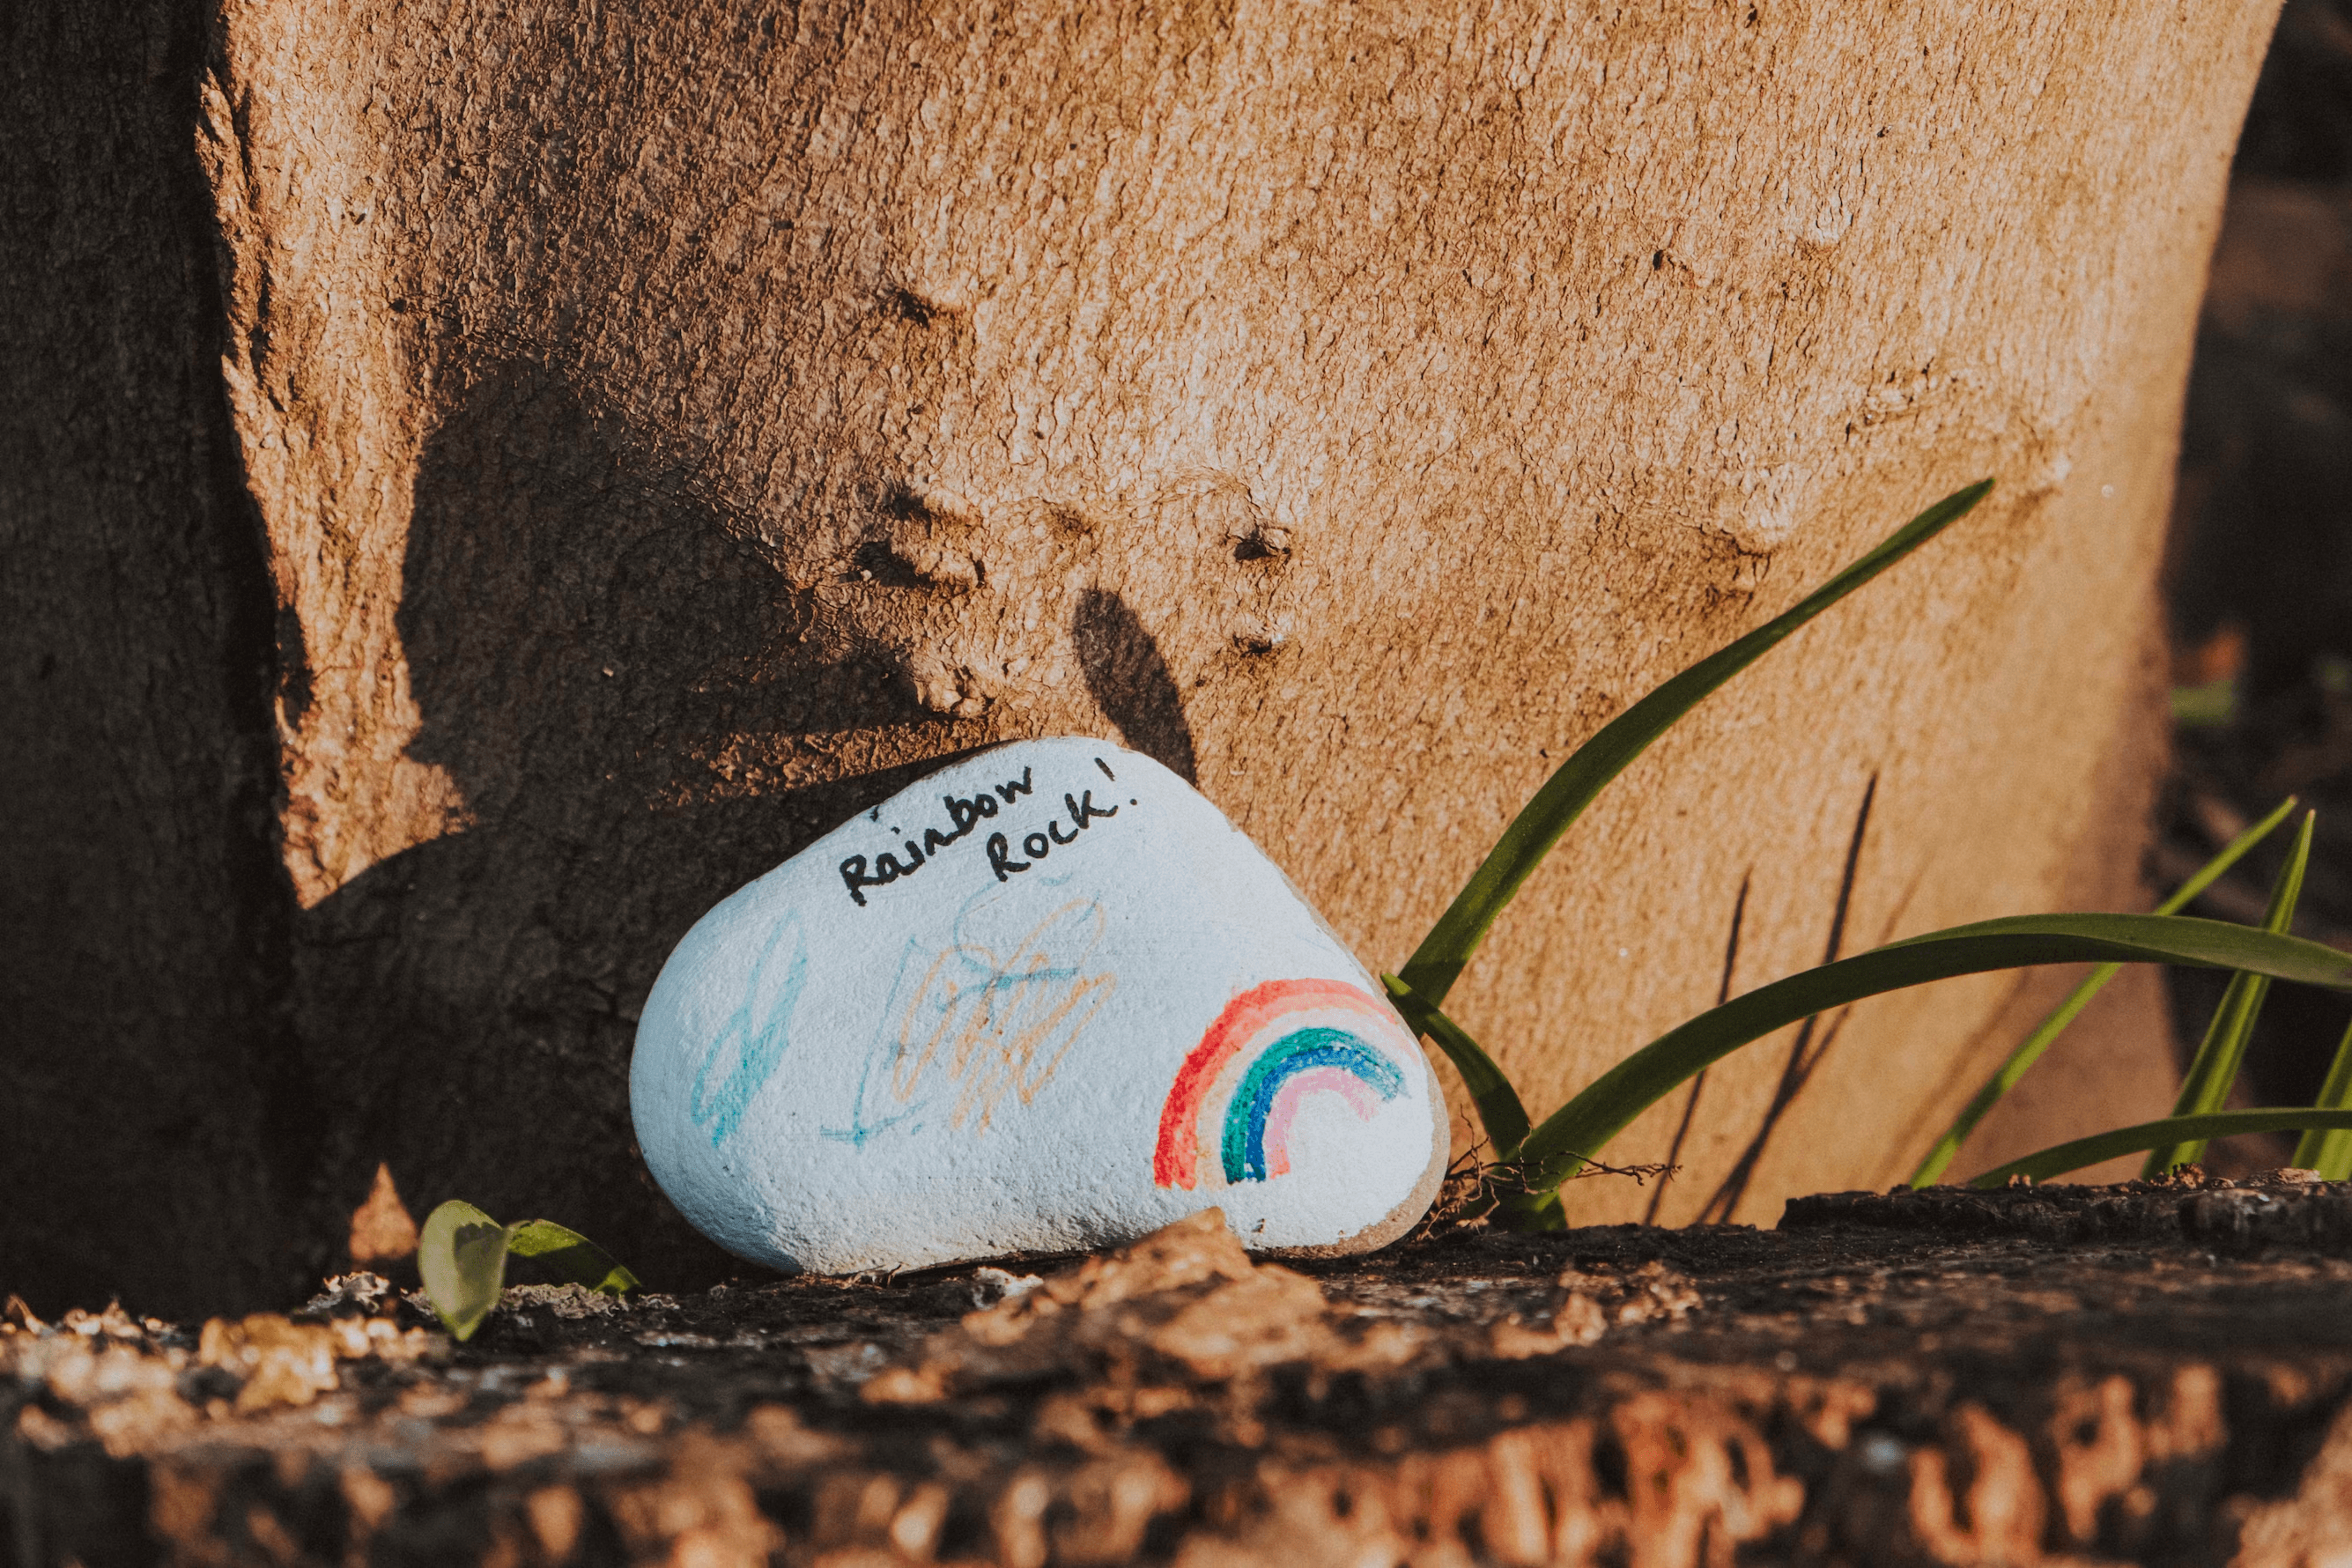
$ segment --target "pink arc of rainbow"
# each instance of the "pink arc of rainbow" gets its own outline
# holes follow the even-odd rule
[[[1354,1012],[1395,1027],[1391,1015],[1360,988],[1339,980],[1294,979],[1265,982],[1244,992],[1229,1002],[1181,1067],[1163,1108],[1152,1166],[1156,1185],[1191,1190],[1196,1186],[1198,1150],[1197,1124],[1203,1100],[1227,1063],[1269,1023],[1284,1015],[1310,1008],[1337,1008]]]
[[[1310,1092],[1328,1090],[1339,1093],[1360,1119],[1368,1121],[1379,1111],[1380,1094],[1351,1072],[1340,1067],[1321,1067],[1308,1069],[1288,1079],[1279,1089],[1266,1124],[1265,1144],[1268,1155],[1268,1175],[1288,1174],[1287,1145],[1290,1127],[1302,1100]]]

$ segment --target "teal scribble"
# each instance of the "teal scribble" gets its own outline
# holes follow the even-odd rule
[[[727,1019],[699,1067],[689,1092],[689,1115],[697,1127],[707,1128],[713,1148],[720,1147],[735,1133],[752,1100],[772,1073],[789,1045],[789,1026],[807,977],[809,952],[797,912],[787,915],[772,935],[751,973],[743,1001]],[[706,1097],[707,1083],[713,1068],[732,1052],[733,1067],[715,1093]],[[779,954],[790,941],[789,952],[777,973]]]

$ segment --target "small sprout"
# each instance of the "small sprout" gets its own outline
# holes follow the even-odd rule
[[[521,1258],[548,1283],[578,1283],[592,1290],[618,1296],[641,1287],[635,1276],[592,1241],[567,1227],[542,1219],[500,1226],[482,1210],[453,1199],[436,1207],[423,1226],[417,1260],[426,1296],[453,1338],[461,1342],[472,1337],[499,1300],[509,1258]]]

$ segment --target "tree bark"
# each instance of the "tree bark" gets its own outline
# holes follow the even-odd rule
[[[292,924],[272,831],[278,757],[267,717],[273,612],[259,522],[245,490],[219,373],[223,324],[213,213],[194,142],[205,19],[188,5],[152,1],[110,6],[11,6],[0,19],[0,126],[9,151],[0,187],[0,1290],[100,1305],[113,1290],[163,1313],[279,1303],[329,1249],[301,1245],[295,1215],[317,1178],[304,1058],[283,1015]]]
[[[2192,322],[2232,143],[2273,10],[2198,0],[2160,15],[2096,3],[1867,16],[1785,2],[1494,14],[1406,5],[1026,7],[459,0],[429,17],[366,0],[226,0],[214,21],[196,132],[223,280],[148,279],[129,303],[215,334],[243,487],[265,542],[275,616],[278,884],[234,882],[205,858],[250,854],[242,828],[172,850],[170,871],[279,942],[302,1135],[280,1209],[223,1222],[282,1250],[320,1243],[388,1162],[407,1197],[562,1217],[681,1284],[722,1266],[650,1190],[628,1146],[624,1087],[634,1016],[671,942],[709,903],[945,756],[1002,739],[1079,730],[1118,735],[1185,772],[1280,860],[1370,963],[1394,965],[1549,766],[1642,690],[1778,609],[1932,498],[1988,472],[2003,483],[1981,511],[1708,704],[1609,793],[1525,893],[1455,999],[1542,1112],[1620,1055],[1715,998],[1739,913],[1734,990],[1893,936],[2000,912],[2130,904],[2158,744],[2156,570]],[[1793,1047],[1763,1046],[1710,1075],[1661,1216],[1769,1219],[1785,1194],[1895,1179],[2058,982],[1990,978],[1865,1005]],[[87,638],[124,585],[252,584],[233,551],[196,568],[152,548],[77,578],[51,616]],[[2115,1015],[2103,1115],[2162,1106],[2164,1028],[2145,984]],[[112,669],[76,698],[106,722],[195,724],[230,751],[252,709],[235,686],[216,718]],[[45,1040],[101,1027],[128,1063],[202,982],[174,976],[93,1025],[82,992],[49,984]],[[281,1069],[246,1046],[219,1047],[224,1096],[266,1101]],[[150,820],[87,830],[55,864],[121,858]],[[71,505],[66,478],[20,471],[17,517]],[[1585,1183],[1578,1218],[1633,1217],[1646,1192]],[[1643,1121],[1612,1155],[1659,1157],[1682,1103]],[[68,129],[36,123],[66,189],[88,183]],[[40,824],[71,817],[71,778],[26,782]],[[168,819],[199,796],[160,778],[122,791]],[[62,712],[39,721],[86,767],[115,767]],[[96,561],[104,528],[74,521],[53,535]],[[82,953],[110,927],[82,919],[47,940]],[[186,530],[163,505],[104,527]]]

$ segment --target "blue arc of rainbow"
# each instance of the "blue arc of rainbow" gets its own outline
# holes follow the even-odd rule
[[[1190,1190],[1197,1184],[1201,1162],[1212,1154],[1225,1184],[1265,1180],[1288,1173],[1288,1135],[1300,1105],[1311,1096],[1336,1095],[1365,1121],[1407,1089],[1407,1079],[1393,1057],[1418,1049],[1391,1010],[1360,988],[1337,980],[1270,981],[1245,991],[1227,1004],[1181,1067],[1163,1106],[1154,1155],[1154,1184]]]
[[[1361,1113],[1370,1110],[1360,1084],[1387,1101],[1403,1089],[1403,1078],[1395,1066],[1346,1030],[1318,1026],[1286,1034],[1260,1055],[1248,1069],[1230,1106],[1223,1125],[1221,1152],[1223,1176],[1228,1184],[1268,1176],[1266,1144],[1268,1122],[1287,1090],[1288,1105],[1294,1106],[1306,1086],[1339,1089]],[[1276,1137],[1277,1174],[1287,1169],[1286,1140]],[[1286,1132],[1289,1117],[1284,1116],[1276,1127]]]

